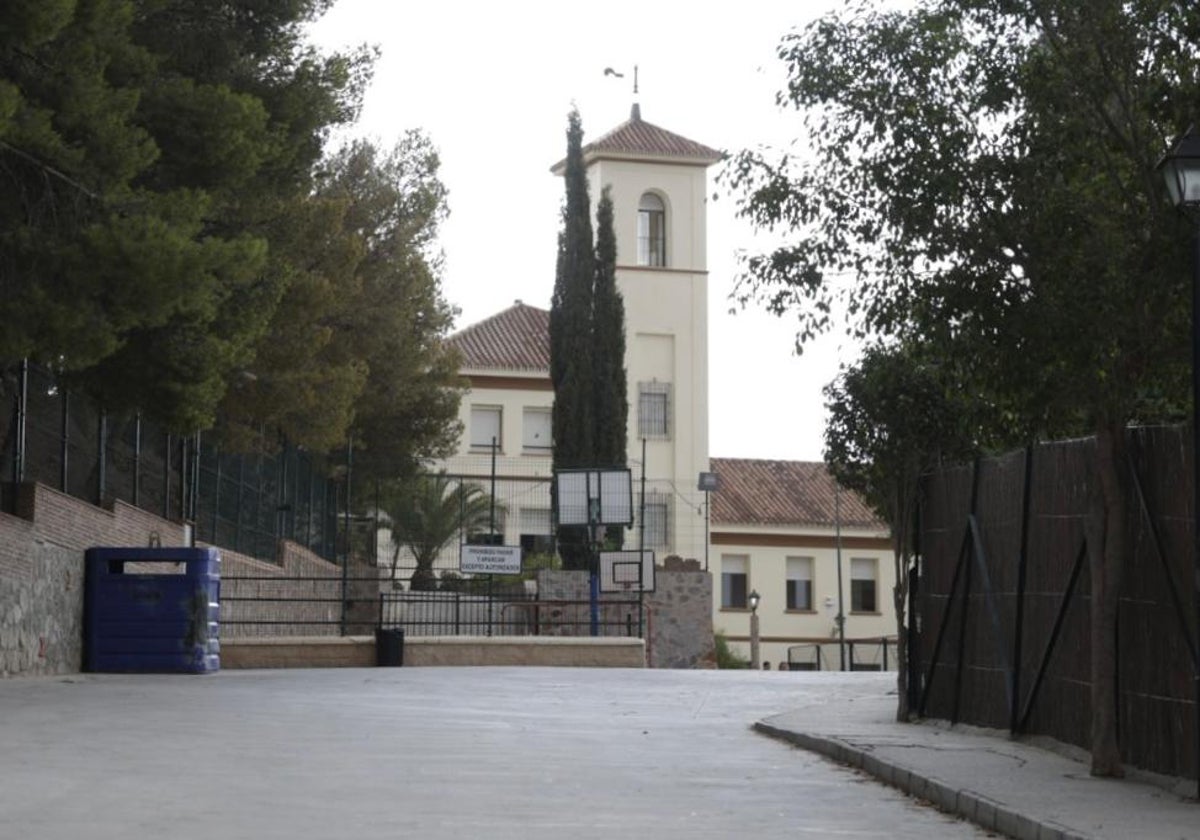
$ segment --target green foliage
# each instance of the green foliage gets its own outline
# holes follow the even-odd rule
[[[714,644],[716,659],[716,665],[718,669],[749,669],[750,661],[732,649],[729,645],[724,633],[718,631],[714,636]]]
[[[615,282],[616,250],[612,203],[606,187],[598,206],[596,243],[594,251],[588,187],[582,152],[582,128],[578,112],[572,111],[569,117],[565,181],[566,193],[550,322],[551,378],[555,392],[553,415],[553,469],[623,466],[626,462],[628,405],[625,357],[624,304]],[[586,529],[580,527],[559,527],[558,539],[565,569],[588,569],[590,554]],[[610,529],[609,539],[621,540],[621,529]]]
[[[50,366],[111,409],[139,409],[177,433],[210,428],[220,406],[224,447],[245,449],[279,431],[291,442],[316,450],[342,449],[350,435],[365,452],[358,475],[411,473],[418,459],[446,454],[456,436],[457,360],[440,345],[453,314],[441,297],[434,240],[446,204],[435,152],[426,137],[411,133],[388,153],[357,143],[322,158],[329,131],[354,119],[375,58],[371,50],[323,56],[304,43],[305,26],[331,6],[329,0],[15,0],[0,7],[0,321],[0,368],[26,356]]]
[[[356,448],[355,480],[411,474],[418,459],[445,455],[457,436],[456,414],[461,387],[457,374],[457,359],[439,339],[450,329],[453,312],[441,296],[436,255],[430,253],[445,207],[445,189],[437,177],[438,157],[427,137],[412,131],[386,155],[361,140],[342,148],[325,160],[314,195],[291,204],[271,228],[272,239],[279,242],[278,269],[291,279],[256,355],[225,398],[226,437],[251,438],[259,427],[279,428],[292,442],[321,451],[342,447],[353,429]]]
[[[613,207],[608,187],[604,187],[597,209],[596,251],[592,330],[595,357],[593,362],[594,384],[592,415],[594,419],[594,466],[621,466],[627,462],[627,425],[629,411],[625,365],[625,321],[623,300],[616,284],[616,240],[613,228]]]
[[[582,127],[578,112],[572,111],[569,118],[565,181],[566,194],[550,317],[550,348],[551,378],[555,393],[552,420],[554,470],[592,466],[594,431],[592,410],[594,350],[592,340],[592,315],[594,295],[595,261],[587,181],[582,152]]]
[[[437,588],[437,579],[432,568],[437,556],[461,534],[485,533],[490,530],[493,500],[480,486],[452,478],[443,471],[436,474],[422,474],[412,479],[387,481],[381,485],[380,506],[387,516],[392,530],[393,554],[391,564],[391,578],[395,578],[401,551],[407,548],[415,562],[415,567],[410,579],[410,590],[431,590]],[[503,505],[495,504],[497,513],[503,510]]]
[[[1200,10],[1167,0],[1100,0],[1086,5],[1064,0],[926,0],[903,12],[884,12],[862,2],[784,38],[779,51],[790,77],[780,102],[803,112],[811,153],[775,156],[743,151],[726,176],[742,197],[741,212],[760,226],[788,231],[786,244],[749,260],[738,290],[742,301],[759,300],[774,312],[799,311],[801,343],[828,326],[830,309],[839,298],[846,303],[855,331],[921,346],[924,359],[954,364],[949,386],[983,403],[1000,421],[985,431],[993,437],[1095,433],[1097,478],[1091,514],[1093,773],[1119,774],[1112,640],[1125,550],[1123,433],[1131,420],[1169,419],[1173,407],[1186,404],[1189,325],[1188,225],[1166,204],[1162,180],[1154,168],[1169,138],[1189,123],[1200,89]]]

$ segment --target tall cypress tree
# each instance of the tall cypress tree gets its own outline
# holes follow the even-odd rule
[[[582,128],[579,114],[574,109],[570,114],[567,134],[568,146],[565,175],[566,198],[563,213],[563,226],[559,240],[557,271],[550,315],[551,378],[555,393],[553,412],[553,468],[558,469],[592,466],[594,421],[592,409],[593,355],[592,317],[595,262],[588,190],[582,151]]]
[[[613,206],[607,185],[603,190],[597,211],[595,274],[593,293],[593,370],[594,463],[601,466],[625,466],[627,459],[627,429],[628,405],[625,361],[625,335],[623,299],[616,285],[616,241],[613,226]]]

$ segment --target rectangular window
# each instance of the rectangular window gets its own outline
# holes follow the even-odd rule
[[[669,546],[670,542],[668,497],[653,493],[646,495],[643,528],[643,536],[644,546],[648,549],[663,548]]]
[[[811,611],[813,608],[813,585],[812,581],[813,567],[813,559],[809,557],[788,557],[787,561],[786,600],[786,610]]]
[[[850,575],[851,581],[851,612],[866,613],[873,613],[878,612],[877,594],[877,560],[873,558],[852,558]]]
[[[671,406],[669,383],[651,382],[639,382],[638,387],[638,438],[655,439],[669,439],[671,428],[670,418]]]
[[[519,543],[526,554],[553,554],[555,550],[552,529],[551,509],[546,508],[521,508],[519,512],[519,526],[520,530]]]
[[[638,214],[638,264],[645,266],[661,267],[666,265],[665,252],[665,213],[658,210],[640,210]]]
[[[470,423],[470,448],[475,449],[485,449],[490,451],[494,440],[498,448],[502,445],[501,430],[502,409],[498,407],[482,406],[473,406],[471,410]]]
[[[721,608],[747,608],[748,578],[748,557],[744,555],[723,555],[721,559]]]
[[[551,450],[552,433],[551,410],[547,408],[525,408],[523,412],[523,451],[538,454],[549,454]]]

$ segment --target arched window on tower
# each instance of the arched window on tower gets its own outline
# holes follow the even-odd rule
[[[652,193],[645,193],[640,198],[638,212],[638,264],[646,266],[666,266],[666,242],[665,205],[660,197]]]

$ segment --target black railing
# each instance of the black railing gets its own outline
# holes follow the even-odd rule
[[[380,591],[391,583],[377,576],[320,576],[228,575],[221,578],[221,635],[227,637],[325,635],[371,635],[376,628],[400,629],[410,636],[551,636],[580,637],[592,635],[591,604],[586,600],[546,600],[520,586],[496,587],[490,594],[483,585],[476,591]],[[647,622],[639,620],[639,603],[636,599],[606,600],[598,602],[597,635],[612,637],[636,637]]]
[[[407,635],[421,636],[444,635],[494,635],[583,637],[592,635],[592,604],[586,600],[560,600],[540,599],[536,594],[517,591],[492,595],[455,592],[417,592],[385,592],[380,595],[380,626],[389,629],[403,629]],[[645,622],[639,622],[639,600],[604,600],[598,603],[597,635],[611,637],[637,637]]]
[[[896,639],[889,637],[845,639],[845,667],[851,671],[886,671],[896,664]],[[841,658],[838,639],[809,639],[797,644],[789,645],[787,653],[789,670],[839,670]]]

